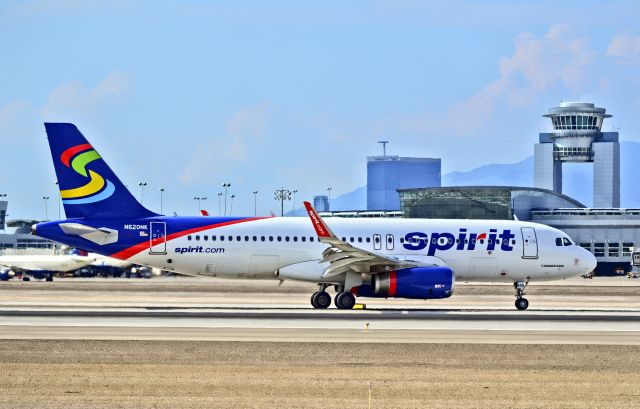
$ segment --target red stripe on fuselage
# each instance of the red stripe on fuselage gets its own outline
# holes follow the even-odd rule
[[[174,239],[205,230],[246,222],[271,218],[272,217],[255,217],[246,219],[229,221],[220,223],[207,225],[194,228],[170,234],[166,238],[167,242]],[[146,240],[127,249],[121,251],[110,256],[122,260],[126,260],[135,255],[154,246],[163,242],[163,238],[161,237],[150,242]]]
[[[66,150],[61,154],[60,159],[63,164],[68,167],[70,167],[70,159],[76,154],[83,151],[87,150],[92,149],[91,145],[87,143],[88,144],[83,144],[75,146],[72,147]]]
[[[389,296],[394,297],[396,296],[397,290],[397,284],[396,273],[395,271],[391,271],[389,277]]]

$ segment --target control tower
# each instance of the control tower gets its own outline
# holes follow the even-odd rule
[[[601,132],[604,119],[611,117],[604,108],[595,107],[593,103],[573,102],[562,102],[559,107],[550,108],[548,114],[542,115],[551,119],[554,133],[539,133],[539,143],[535,144],[534,163],[534,187],[549,189],[562,194],[562,165],[566,162],[593,162],[593,208],[620,208],[620,152],[618,132]]]

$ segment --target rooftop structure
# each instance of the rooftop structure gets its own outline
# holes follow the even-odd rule
[[[553,133],[539,133],[539,143],[535,144],[534,163],[534,185],[539,188],[549,189],[562,194],[562,165],[566,162],[592,162],[594,175],[593,180],[593,207],[620,207],[620,152],[618,132],[602,132],[603,119],[611,117],[604,108],[595,107],[593,103],[575,102],[562,102],[558,107],[550,108],[548,114],[543,115],[551,120],[553,128]]]

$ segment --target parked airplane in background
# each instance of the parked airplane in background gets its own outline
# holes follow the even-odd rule
[[[0,256],[0,266],[8,267],[0,275],[0,279],[7,280],[17,273],[27,274],[39,279],[53,280],[53,275],[57,273],[73,271],[95,262],[97,257],[94,255],[87,255],[86,252],[79,251],[75,251],[71,254],[61,255],[4,255]],[[15,273],[12,276],[11,272]]]
[[[74,125],[63,123],[45,123],[46,129],[67,219],[36,224],[33,231],[39,236],[111,257],[185,274],[233,278],[299,280],[317,283],[320,289],[310,297],[314,308],[328,308],[332,298],[325,290],[330,287],[336,288],[335,305],[341,309],[351,309],[356,301],[354,296],[426,299],[449,297],[453,294],[455,279],[491,282],[513,282],[516,294],[516,307],[522,310],[528,308],[528,301],[523,297],[526,284],[531,281],[553,280],[585,274],[595,269],[596,259],[592,254],[573,243],[565,233],[547,226],[519,221],[398,219],[330,219],[330,226],[305,202],[310,218],[246,217],[166,217],[147,210],[136,200]]]

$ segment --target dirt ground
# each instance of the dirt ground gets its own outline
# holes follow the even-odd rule
[[[0,408],[368,408],[371,384],[371,408],[640,408],[640,355],[636,347],[610,346],[543,345],[397,344],[251,343],[140,341],[52,341],[4,341],[0,346]]]

